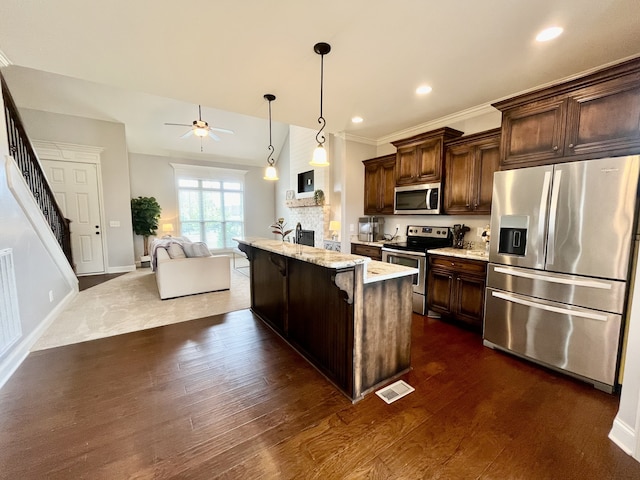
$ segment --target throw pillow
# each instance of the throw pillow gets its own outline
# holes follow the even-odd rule
[[[171,243],[166,250],[167,250],[168,254],[171,259],[180,258],[184,258],[186,257],[185,252],[180,244],[176,243]]]
[[[183,248],[187,258],[196,257],[206,257],[211,256],[211,252],[209,250],[207,246],[204,242],[195,242],[191,243],[184,243]]]

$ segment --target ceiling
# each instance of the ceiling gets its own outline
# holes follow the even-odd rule
[[[2,69],[17,106],[124,123],[129,152],[220,160],[226,158],[243,159],[245,164],[265,165],[268,152],[268,104],[263,95],[272,92],[273,142],[278,155],[289,124],[317,129],[320,110],[320,56],[313,52],[315,42],[331,43],[332,51],[324,57],[324,115],[329,133],[343,133],[380,144],[411,128],[604,65],[640,55],[640,3],[636,0],[538,0],[534,2],[453,0],[436,2],[425,0],[327,0],[315,3],[297,0],[223,2],[219,0],[187,4],[170,0],[150,2],[66,0],[58,3],[41,0],[0,0],[0,61],[11,65]],[[197,118],[199,104],[203,105],[202,117],[212,126],[234,130],[234,135],[220,133],[221,142],[206,140],[201,149],[197,138],[179,139],[188,127],[165,126],[164,122],[189,124]],[[563,26],[564,34],[551,42],[538,43],[533,39],[540,29],[553,25]],[[433,92],[418,97],[414,89],[423,83],[433,87]],[[355,114],[365,118],[359,125],[350,121]]]

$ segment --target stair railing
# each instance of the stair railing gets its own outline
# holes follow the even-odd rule
[[[36,154],[27,134],[17,108],[3,76],[0,73],[0,78],[4,103],[7,133],[10,153],[18,165],[26,182],[49,225],[54,235],[61,247],[70,265],[75,271],[71,249],[70,219],[65,218],[47,181]]]

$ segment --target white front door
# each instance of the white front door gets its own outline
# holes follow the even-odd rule
[[[71,249],[77,275],[104,273],[104,261],[101,218],[101,206],[99,200],[97,173],[97,164],[47,160],[41,160],[43,169],[64,216],[71,221],[70,225],[71,237]]]

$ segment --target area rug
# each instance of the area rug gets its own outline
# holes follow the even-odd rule
[[[231,268],[231,288],[227,291],[214,292],[164,300],[159,297],[154,273],[148,268],[142,268],[82,291],[55,320],[33,347],[32,351],[41,350],[171,324],[248,308],[250,307],[250,295],[249,280],[246,276]]]

